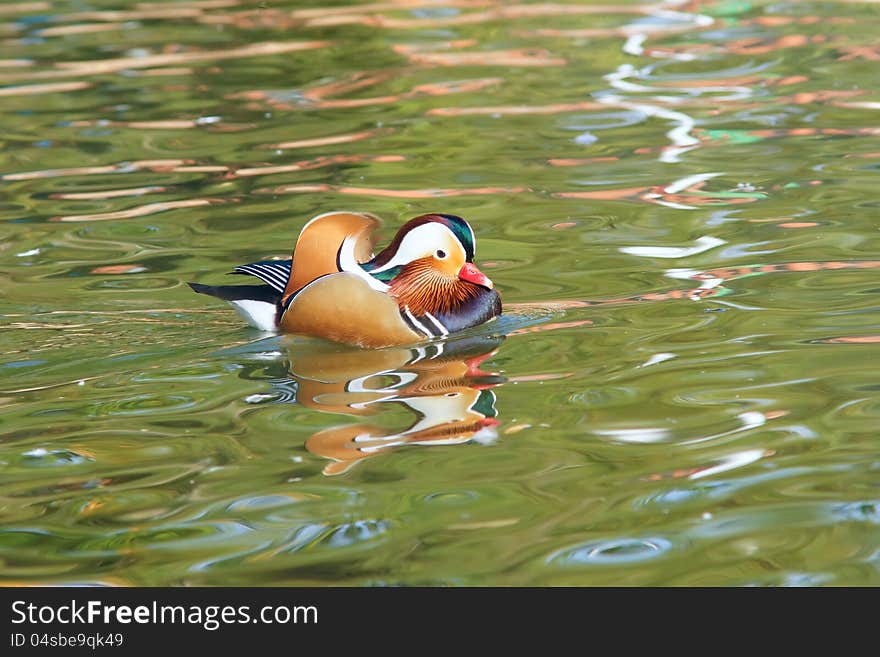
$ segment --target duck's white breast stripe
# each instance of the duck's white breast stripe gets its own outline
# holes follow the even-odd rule
[[[430,313],[426,312],[424,316],[432,322],[437,328],[442,336],[445,336],[449,334],[449,332],[443,324],[435,317]]]
[[[406,306],[403,311],[406,317],[413,327],[420,331],[427,337],[432,338],[436,336],[420,322],[416,318]]]

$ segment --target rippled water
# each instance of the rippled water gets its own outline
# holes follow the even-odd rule
[[[0,5],[0,310],[3,314],[0,377],[0,580],[10,583],[100,583],[124,585],[880,585],[880,323],[878,317],[880,127],[878,79],[880,4],[866,0],[810,2],[513,3],[496,0],[396,0],[361,4],[211,0],[153,2],[9,1]],[[410,216],[433,210],[464,215],[476,226],[479,262],[502,291],[507,315],[440,348],[358,351],[256,333],[220,302],[192,294],[185,281],[221,282],[232,265],[288,254],[300,227],[313,215],[342,207],[384,216],[386,236]]]

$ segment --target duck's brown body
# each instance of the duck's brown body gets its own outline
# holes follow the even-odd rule
[[[258,328],[310,335],[348,344],[374,348],[415,343],[445,336],[452,332],[487,321],[501,313],[501,301],[491,282],[472,263],[474,248],[473,232],[464,220],[450,215],[423,215],[408,222],[385,250],[375,257],[372,252],[379,220],[369,213],[338,212],[321,215],[307,223],[296,242],[292,261],[264,262],[238,267],[235,272],[256,275],[268,286],[209,286],[190,284],[195,291],[226,299]]]
[[[393,298],[371,288],[361,279],[350,273],[338,273],[316,281],[303,289],[295,296],[281,318],[280,327],[285,332],[312,335],[343,343],[375,348],[416,343],[427,337],[410,329],[401,317],[397,304]]]

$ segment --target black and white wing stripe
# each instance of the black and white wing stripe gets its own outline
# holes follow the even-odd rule
[[[286,260],[276,260],[264,261],[237,266],[232,273],[237,274],[251,275],[257,277],[275,290],[281,293],[285,291],[290,274],[292,265],[292,259]]]

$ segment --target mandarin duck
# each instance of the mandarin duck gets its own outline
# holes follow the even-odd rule
[[[369,213],[331,212],[316,216],[303,227],[295,245],[292,259],[262,261],[236,267],[232,273],[256,276],[265,284],[212,286],[189,282],[192,290],[228,301],[255,329],[303,334],[352,345],[375,348],[409,344],[442,338],[452,333],[486,322],[501,314],[501,300],[491,281],[474,265],[475,241],[473,229],[462,217],[446,214],[425,214],[412,219],[402,226],[386,248],[373,255],[379,219]]]

